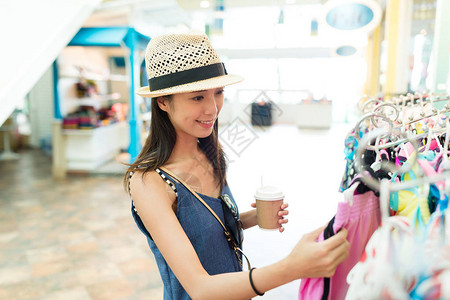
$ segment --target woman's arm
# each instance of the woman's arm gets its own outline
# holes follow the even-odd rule
[[[240,218],[243,226],[243,229],[247,229],[257,225],[257,216],[256,209],[252,209],[252,210],[244,212],[240,214]]]
[[[156,172],[147,173],[142,179],[141,173],[137,172],[132,178],[130,184],[133,201],[141,219],[167,262],[177,278],[190,296],[194,299],[249,299],[256,295],[250,284],[248,271],[222,274],[211,276],[204,269],[193,247],[180,224],[172,208],[172,197],[166,189],[166,185]],[[314,242],[318,235],[324,228],[311,234],[305,235],[286,258],[272,265],[254,270],[252,275],[254,284],[258,291],[265,292],[276,287],[302,277],[330,276],[334,271],[336,267],[348,254],[348,243],[345,239],[347,230],[342,230],[334,236],[321,243]]]

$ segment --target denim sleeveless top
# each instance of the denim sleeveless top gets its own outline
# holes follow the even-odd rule
[[[241,271],[242,269],[238,262],[234,251],[229,245],[224,234],[223,229],[217,220],[205,206],[188,190],[181,184],[177,182],[167,174],[160,170],[160,175],[165,177],[166,182],[170,182],[177,195],[177,204],[176,215],[183,229],[193,246],[197,254],[202,265],[209,275]],[[135,221],[140,230],[146,235],[150,248],[154,255],[164,286],[164,300],[191,299],[178,280],[172,271],[146,229],[139,216],[132,201],[132,214]],[[220,199],[207,196],[208,195],[198,194],[219,217],[223,223],[225,218],[232,219],[231,212],[222,208],[222,204]],[[235,202],[230,190],[226,184],[223,189],[221,194],[228,194],[233,202]],[[236,224],[228,224],[232,227]]]

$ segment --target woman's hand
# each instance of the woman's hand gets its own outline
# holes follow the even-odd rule
[[[288,203],[283,203],[280,208],[280,211],[278,212],[279,220],[278,219],[279,227],[279,231],[281,232],[285,231],[284,230],[283,224],[289,223],[287,218],[285,218],[289,213],[289,211],[285,209],[288,207]],[[251,206],[254,208],[256,208],[256,203],[252,203]]]
[[[321,227],[312,232],[304,235],[294,248],[288,257],[288,265],[295,266],[296,271],[292,273],[300,274],[300,278],[325,277],[329,277],[333,276],[336,269],[339,264],[348,257],[349,245],[348,241],[346,240],[347,234],[347,230],[344,228],[340,230],[337,234],[323,241],[317,242],[316,240],[325,227]]]

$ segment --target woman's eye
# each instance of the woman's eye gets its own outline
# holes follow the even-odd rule
[[[220,95],[224,93],[224,90],[223,89],[219,91],[218,90],[217,95]]]
[[[203,96],[198,96],[191,98],[196,101],[199,101],[203,99]]]

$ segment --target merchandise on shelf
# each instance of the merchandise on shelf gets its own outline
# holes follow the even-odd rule
[[[91,129],[99,127],[108,125],[114,123],[118,121],[117,116],[115,111],[109,108],[102,108],[98,110],[91,106],[80,106],[76,112],[67,115],[63,120],[63,129]]]

